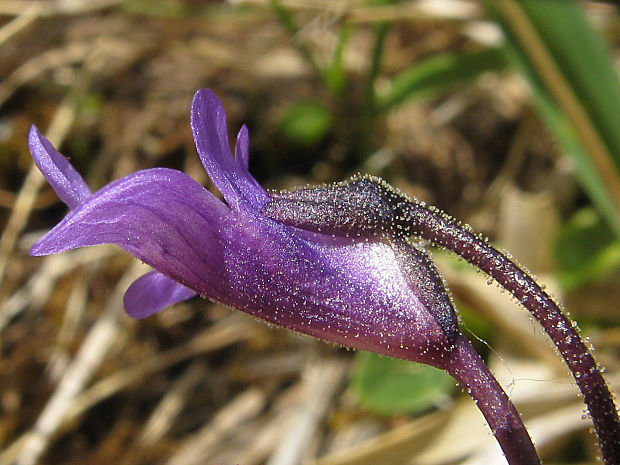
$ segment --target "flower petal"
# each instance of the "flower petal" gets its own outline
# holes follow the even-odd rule
[[[217,267],[221,262],[221,246],[218,231],[223,225],[223,219],[230,213],[229,209],[195,181],[180,171],[162,168],[155,168],[134,173],[106,186],[73,211],[60,223],[36,243],[31,250],[32,255],[41,255],[55,253],[74,248],[106,243],[116,244],[162,273],[199,292],[207,269]]]
[[[41,172],[62,201],[72,209],[76,207],[85,200],[91,196],[91,192],[81,176],[73,167],[65,157],[55,150],[50,141],[41,134],[34,124],[29,131],[29,147],[34,161]]]
[[[233,209],[238,210],[245,205],[255,209],[260,208],[267,200],[267,194],[254,179],[247,170],[247,131],[241,131],[238,140],[238,146],[241,151],[239,155],[241,163],[235,160],[232,155],[230,149],[226,124],[226,115],[221,103],[212,91],[208,89],[202,89],[197,91],[192,102],[191,111],[191,126],[197,150],[203,164],[212,181],[228,203]]]
[[[131,284],[124,296],[124,306],[127,313],[134,318],[144,318],[158,312],[166,307],[190,298],[195,296],[196,292],[184,286],[156,271],[152,271],[140,277]]]
[[[249,135],[248,130],[246,125],[244,123],[240,129],[237,135],[235,150],[235,157],[246,171],[249,167]]]

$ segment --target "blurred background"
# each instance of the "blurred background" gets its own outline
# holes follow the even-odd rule
[[[561,300],[592,344],[615,393],[620,387],[620,106],[620,88],[615,70],[620,54],[620,24],[617,8],[606,2],[431,0],[229,0],[0,0],[0,429],[0,464],[239,464],[244,465],[485,464],[506,463],[481,415],[452,379],[433,369],[339,348],[273,327],[198,297],[140,322],[123,315],[122,292],[146,268],[116,248],[103,246],[46,257],[29,257],[28,247],[66,214],[66,208],[32,165],[26,141],[30,124],[37,124],[96,189],[135,170],[159,166],[178,168],[212,189],[195,152],[189,128],[189,104],[196,88],[211,87],[226,107],[231,137],[244,122],[250,129],[250,170],[266,189],[338,181],[358,172],[370,173],[470,224],[529,269]],[[529,316],[487,279],[443,250],[432,252],[453,293],[465,330],[520,410],[546,464],[592,463],[597,453],[587,414],[560,358]]]

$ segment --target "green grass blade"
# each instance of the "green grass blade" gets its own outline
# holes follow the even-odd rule
[[[335,95],[341,95],[346,85],[346,79],[343,67],[343,53],[345,45],[351,34],[352,30],[352,25],[347,23],[342,24],[339,34],[337,45],[334,51],[332,61],[325,74],[327,85],[331,92]]]
[[[610,58],[601,39],[586,20],[577,2],[569,0],[498,0],[486,2],[487,8],[495,15],[504,29],[508,43],[517,64],[530,83],[535,97],[534,103],[568,155],[572,157],[577,168],[576,172],[584,188],[597,208],[616,233],[620,235],[620,111],[620,86]]]
[[[506,61],[503,49],[499,48],[489,48],[459,53],[448,52],[432,56],[413,65],[395,76],[388,91],[381,95],[377,96],[377,108],[384,111],[403,102],[408,99],[430,97],[446,90],[470,81],[485,72],[501,70],[506,67]]]

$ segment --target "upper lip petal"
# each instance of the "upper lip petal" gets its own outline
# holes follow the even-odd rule
[[[268,199],[267,194],[248,171],[248,155],[249,137],[247,128],[242,127],[238,135],[236,145],[237,159],[231,154],[226,123],[226,114],[220,101],[210,89],[200,89],[195,93],[191,108],[190,124],[197,150],[204,167],[212,181],[229,205],[236,210],[242,208],[247,201],[252,208],[260,208]]]
[[[62,201],[66,203],[70,208],[74,208],[90,196],[91,192],[83,179],[66,158],[56,151],[51,143],[39,132],[37,128],[33,125],[30,130],[28,140],[31,153],[35,163]]]

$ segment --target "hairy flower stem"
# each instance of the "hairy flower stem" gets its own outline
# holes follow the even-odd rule
[[[559,350],[582,393],[595,427],[604,461],[608,465],[620,465],[620,422],[613,398],[589,350],[583,342],[573,324],[554,301],[532,277],[509,258],[450,217],[423,203],[413,200],[375,176],[356,176],[337,184],[270,194],[271,200],[263,209],[267,216],[293,226],[339,236],[381,238],[397,243],[400,239],[413,235],[450,250],[489,275],[514,296],[538,320]]]
[[[581,339],[573,324],[554,301],[532,277],[515,263],[484,240],[476,236],[458,224],[451,218],[420,204],[408,203],[407,218],[403,218],[410,227],[412,234],[452,251],[492,277],[515,297],[541,324],[559,350],[583,395],[597,433],[604,463],[608,465],[620,465],[620,423],[613,398],[590,351]]]
[[[463,389],[469,393],[486,419],[507,460],[510,465],[540,465],[540,461],[527,431],[516,409],[504,391],[470,343],[463,335],[459,335],[455,342],[455,348],[446,366],[441,366],[457,380]]]

